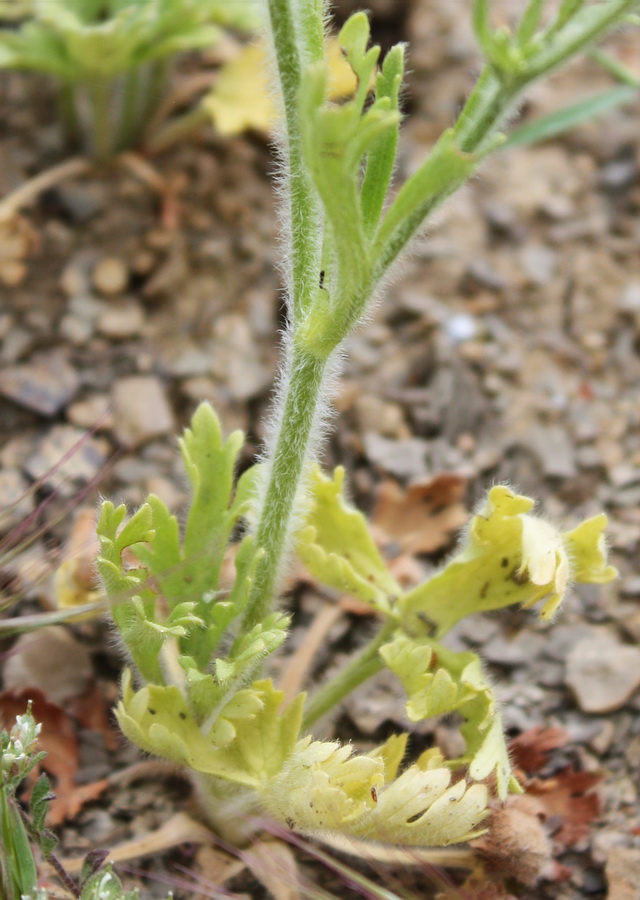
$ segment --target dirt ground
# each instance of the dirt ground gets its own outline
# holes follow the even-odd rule
[[[557,140],[498,154],[432,221],[371,318],[348,342],[325,463],[347,465],[353,498],[379,516],[383,492],[450,474],[461,495],[444,504],[471,507],[491,483],[508,482],[538,500],[545,517],[567,526],[604,509],[610,518],[609,545],[621,578],[599,589],[576,587],[552,624],[540,624],[531,613],[506,611],[456,628],[450,644],[481,652],[495,685],[511,737],[539,725],[563,727],[569,736],[549,757],[544,775],[560,774],[570,763],[579,771],[602,774],[600,816],[572,845],[556,841],[556,861],[570,871],[518,894],[530,898],[626,900],[640,895],[640,691],[640,187],[640,99]],[[165,181],[162,195],[129,166],[96,171],[61,182],[0,230],[0,509],[41,479],[12,514],[12,529],[47,495],[47,530],[23,556],[7,565],[3,580],[22,595],[18,612],[34,612],[52,603],[50,575],[66,550],[76,493],[88,486],[81,505],[92,507],[100,494],[135,506],[152,490],[179,512],[186,497],[175,437],[201,399],[213,402],[227,431],[240,426],[248,435],[245,464],[259,446],[278,354],[278,334],[283,318],[272,180],[274,161],[267,140],[258,134],[224,140],[208,129],[148,162]],[[479,63],[461,3],[380,1],[374,7],[374,36],[384,43],[409,40],[409,81],[398,180],[413,170],[470,90]],[[111,774],[137,761],[137,751],[115,739],[104,720],[76,711],[61,724],[78,744],[76,786],[112,780],[95,798],[77,802],[60,829],[63,857],[145,836],[190,805],[180,778],[121,783]],[[116,697],[120,657],[104,622],[80,622],[59,641],[37,633],[34,653],[4,641],[4,688],[40,688],[48,701],[65,706],[82,696],[105,711]],[[21,74],[0,75],[0,196],[64,159],[48,86]],[[384,679],[363,687],[324,728],[366,747],[405,722],[398,690]],[[152,898],[175,883],[175,897],[224,896],[174,882],[179,872],[206,872],[205,854],[191,845],[123,865],[123,878]],[[585,61],[531,90],[522,114],[527,120],[604,88],[612,82],[593,62]],[[461,518],[430,521],[406,579],[428,572],[451,546]],[[340,662],[362,632],[362,617],[346,613],[335,622],[318,658],[316,676]],[[292,652],[325,601],[311,584],[291,580]],[[406,877],[396,871],[388,884],[428,898],[436,883],[430,872]],[[632,66],[640,59],[638,31],[617,35],[610,48]],[[358,896],[320,866],[304,860],[304,871],[341,897]],[[456,743],[453,725],[428,722],[415,740]],[[229,886],[254,899],[266,895],[245,871]],[[374,879],[392,877],[378,863]],[[398,552],[391,538],[384,547],[390,557]]]

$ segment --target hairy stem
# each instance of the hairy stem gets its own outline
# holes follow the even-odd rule
[[[280,576],[288,546],[299,490],[309,453],[312,434],[316,420],[326,365],[325,361],[298,349],[294,354],[277,436],[269,460],[269,479],[260,510],[260,515],[256,533],[256,545],[266,552],[257,568],[247,604],[243,629],[248,629],[264,619],[271,609],[278,589]]]
[[[297,35],[290,0],[269,0],[268,4],[279,82],[284,108],[285,131],[283,151],[287,168],[288,206],[289,233],[287,237],[291,261],[290,270],[287,274],[291,314],[294,324],[313,298],[312,288],[317,284],[321,250],[321,220],[318,202],[303,156],[300,115],[298,99],[302,65],[322,57],[321,15],[308,13],[304,19],[303,35]],[[312,25],[314,18],[320,29],[320,41]],[[303,46],[305,37],[308,47]],[[314,10],[318,0],[313,1]]]
[[[336,706],[341,701],[360,685],[384,668],[384,662],[378,650],[389,640],[397,626],[392,620],[385,623],[374,637],[357,656],[307,700],[305,707],[305,712],[302,728],[307,729]]]

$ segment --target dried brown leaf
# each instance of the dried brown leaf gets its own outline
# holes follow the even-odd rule
[[[465,524],[468,518],[468,512],[462,501],[468,480],[454,473],[443,473],[426,482],[415,483],[405,490],[396,482],[390,479],[383,482],[378,488],[377,501],[372,521],[377,531],[383,533],[387,539],[399,544],[403,551],[411,554],[436,552],[449,545],[453,533]]]
[[[519,769],[528,774],[538,773],[546,764],[548,755],[551,751],[565,745],[569,739],[569,735],[566,730],[558,727],[551,727],[537,726],[526,731],[509,742],[509,752],[514,768]]]

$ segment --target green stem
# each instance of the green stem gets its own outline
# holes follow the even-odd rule
[[[140,94],[139,90],[140,84],[140,67],[135,67],[124,76],[124,84],[117,141],[118,150],[122,151],[130,149],[136,141],[140,133],[140,106],[139,102]]]
[[[88,90],[92,108],[93,122],[93,154],[95,159],[102,163],[109,159],[113,151],[112,137],[111,133],[112,129],[110,104],[112,83],[110,79],[104,78],[95,78],[88,83]]]
[[[263,620],[272,608],[289,542],[291,527],[294,520],[299,490],[308,456],[321,394],[326,361],[300,350],[294,350],[289,379],[277,437],[269,459],[269,478],[265,495],[262,501],[256,535],[256,545],[265,551],[264,559],[258,564],[246,608],[243,632]]]
[[[288,171],[288,195],[290,232],[287,238],[290,245],[291,266],[288,274],[290,301],[294,322],[298,320],[313,298],[312,288],[317,286],[320,264],[322,229],[318,203],[304,159],[298,98],[302,65],[301,54],[304,53],[304,64],[314,61],[323,53],[322,39],[318,40],[318,16],[315,9],[319,0],[307,4],[313,7],[303,19],[303,34],[298,37],[293,19],[290,0],[268,0],[268,5],[281,93],[283,98],[286,133],[284,149]],[[314,17],[317,24],[313,28]]]
[[[223,779],[191,770],[189,774],[195,789],[200,806],[208,822],[219,837],[234,847],[240,848],[251,843],[251,811],[257,808],[255,793],[247,788]]]
[[[171,66],[171,58],[161,58],[149,64],[146,78],[144,102],[140,111],[140,131],[144,137],[144,132],[151,121],[166,93],[167,83]]]
[[[332,709],[361,684],[384,668],[384,662],[378,650],[389,640],[398,625],[395,621],[391,620],[385,623],[373,639],[366,646],[359,655],[308,699],[305,705],[305,712],[302,728],[307,729]]]
[[[144,149],[150,153],[160,153],[187,137],[200,128],[210,123],[210,116],[203,104],[179,116],[173,118],[152,134],[144,143]]]
[[[71,149],[79,146],[81,133],[76,104],[76,93],[74,84],[69,81],[61,81],[59,87],[57,98],[58,116],[61,124],[66,148]]]

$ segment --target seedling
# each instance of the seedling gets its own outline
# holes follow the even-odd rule
[[[0,67],[30,70],[52,77],[57,87],[60,121],[71,147],[82,143],[82,134],[89,135],[89,149],[100,161],[136,144],[164,100],[169,72],[175,56],[180,52],[211,46],[220,40],[223,27],[252,28],[256,22],[252,1],[227,3],[222,0],[43,0],[25,1],[18,6],[25,19],[18,29],[0,29]],[[10,3],[0,4],[0,17],[17,13]]]
[[[449,650],[443,642],[449,629],[464,616],[516,604],[526,607],[541,603],[541,617],[551,618],[572,582],[605,583],[617,574],[606,562],[603,513],[564,533],[532,514],[533,501],[500,484],[490,489],[450,562],[420,586],[405,593],[386,568],[363,517],[345,498],[343,470],[327,476],[316,465],[333,377],[343,341],[370,310],[373,295],[430,214],[465,182],[505,140],[499,131],[527,87],[627,21],[638,0],[564,0],[545,24],[541,0],[530,0],[515,29],[492,27],[488,0],[473,3],[473,24],[486,63],[455,125],[445,132],[417,171],[395,193],[391,188],[398,135],[405,48],[398,44],[380,61],[379,47],[369,47],[368,17],[358,12],[342,27],[338,40],[359,84],[353,98],[341,104],[328,102],[322,4],[269,0],[268,10],[281,103],[288,326],[272,428],[262,462],[233,479],[244,436],[237,431],[225,439],[212,408],[200,405],[179,444],[193,495],[184,531],[159,498],[153,496],[129,519],[125,507],[103,502],[98,529],[101,546],[98,566],[129,661],[116,714],[122,731],[143,750],[179,762],[191,771],[208,820],[228,841],[246,841],[251,813],[265,811],[292,830],[317,834],[330,833],[411,845],[446,845],[468,840],[482,830],[490,799],[519,789],[508,759],[497,702],[476,653]],[[269,658],[285,641],[290,621],[278,606],[282,573],[294,552],[320,582],[368,603],[380,619],[377,633],[352,661],[308,698],[302,693],[283,707],[283,695],[267,676]],[[395,735],[367,754],[355,753],[350,745],[312,739],[309,728],[359,685],[387,666],[405,687],[410,721],[457,711],[466,748],[458,759],[446,759],[435,746],[405,766],[407,734]],[[229,586],[220,581],[226,555],[234,557],[235,575]]]

